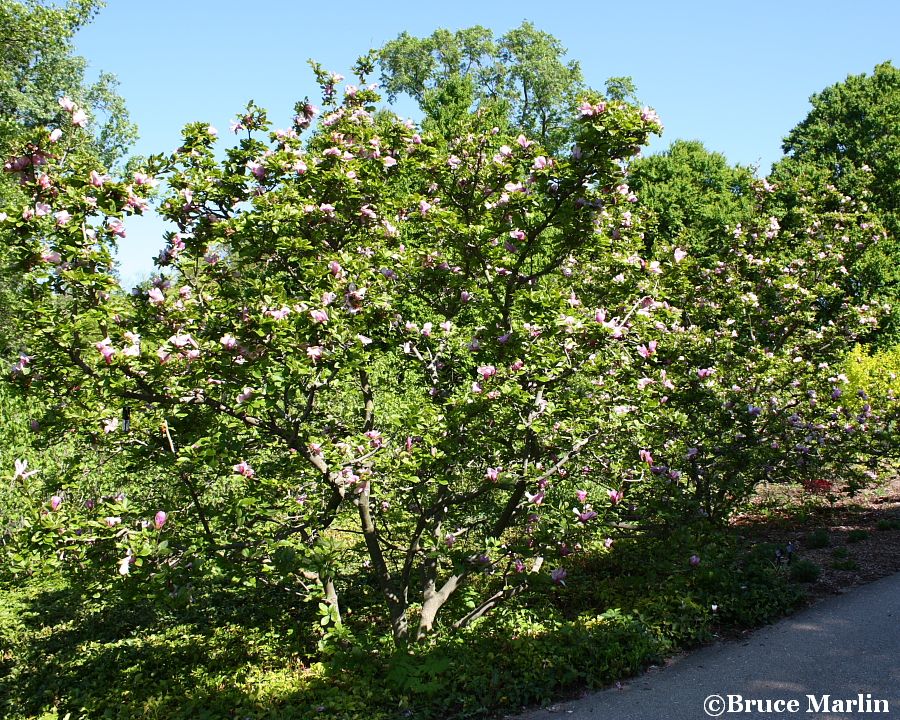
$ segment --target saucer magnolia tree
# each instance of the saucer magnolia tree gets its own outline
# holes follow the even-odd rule
[[[129,453],[160,476],[155,506],[136,498],[94,498],[86,485],[57,488],[33,522],[67,538],[64,556],[82,559],[104,542],[99,529],[112,522],[119,573],[150,572],[149,556],[166,557],[165,568],[221,558],[252,564],[262,576],[319,580],[332,619],[340,621],[340,591],[360,575],[373,577],[382,592],[397,643],[425,636],[454,592],[475,575],[485,595],[447,620],[463,626],[532,581],[564,583],[561,557],[607,519],[624,496],[618,476],[603,469],[603,458],[628,442],[630,416],[617,410],[615,386],[632,387],[638,375],[630,358],[654,323],[667,322],[672,309],[654,299],[659,278],[647,263],[632,262],[640,225],[622,175],[629,159],[660,125],[654,112],[589,94],[572,113],[576,146],[554,158],[528,136],[505,136],[473,115],[458,138],[437,142],[389,113],[375,112],[376,93],[366,82],[369,62],[360,61],[358,86],[336,87],[342,79],[316,68],[326,104],[308,140],[300,139],[318,111],[300,102],[292,128],[270,131],[264,112],[251,105],[232,126],[240,141],[216,160],[217,131],[204,123],[187,127],[181,148],[146,172],[118,180],[64,148],[81,130],[77,121],[58,138],[39,137],[15,168],[31,197],[26,206],[6,209],[20,269],[30,283],[21,307],[29,332],[13,371],[18,380],[53,397],[53,422],[88,434],[97,448]],[[127,235],[126,214],[143,212],[153,175],[165,176],[169,190],[161,211],[177,224],[158,260],[162,272],[150,284],[127,295],[120,290],[111,262],[112,247]]]
[[[860,256],[884,240],[884,231],[864,206],[830,186],[806,188],[798,181],[780,187],[756,180],[752,210],[745,211],[745,221],[724,229],[715,240],[718,253],[692,256],[677,246],[668,248],[675,262],[662,278],[664,297],[682,310],[678,324],[641,349],[643,399],[637,404],[654,412],[645,416],[642,436],[653,459],[645,476],[652,480],[635,486],[642,505],[666,516],[703,515],[722,522],[763,482],[797,482],[836,496],[870,483],[894,454],[891,427],[896,410],[891,398],[852,393],[842,363],[855,342],[871,333],[886,308],[861,301],[850,269]],[[786,212],[783,197],[802,199]],[[707,239],[706,225],[697,231]]]

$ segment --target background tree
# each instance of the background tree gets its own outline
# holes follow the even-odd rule
[[[58,128],[68,124],[66,113],[59,103],[60,98],[67,97],[80,106],[91,119],[92,133],[80,135],[82,150],[90,152],[101,166],[111,167],[122,158],[136,136],[136,127],[130,122],[123,98],[116,91],[117,82],[111,74],[101,73],[94,83],[86,79],[87,60],[74,54],[72,39],[79,29],[89,22],[102,5],[101,0],[74,0],[60,5],[32,0],[0,0],[0,157],[5,159],[21,145],[21,141],[37,128]],[[0,351],[14,349],[18,335],[15,329],[15,307],[18,284],[17,274],[10,269],[11,258],[6,251],[7,243],[3,241],[0,245],[0,309]],[[12,177],[4,173],[0,179],[0,202],[11,200],[20,190]],[[7,232],[0,221],[0,239]]]
[[[510,129],[526,133],[554,153],[570,139],[568,113],[578,92],[584,88],[581,70],[577,62],[564,60],[565,48],[551,35],[538,30],[528,21],[520,26],[497,39],[489,29],[479,26],[452,32],[442,29],[425,38],[414,37],[405,32],[383,46],[379,52],[382,85],[391,101],[401,94],[407,94],[418,102],[429,120],[446,129],[448,112],[468,112],[476,107],[486,110],[490,109],[509,124]],[[449,105],[446,101],[448,93],[455,95],[458,101]]]
[[[136,136],[136,129],[129,121],[124,101],[116,92],[116,79],[108,73],[101,73],[96,81],[91,83],[86,80],[87,61],[73,52],[72,39],[79,29],[89,22],[102,5],[101,0],[72,0],[63,5],[48,4],[34,0],[1,0],[0,5],[0,85],[0,147],[5,155],[9,152],[10,142],[21,136],[24,130],[45,126],[59,127],[64,119],[64,112],[58,102],[60,97],[67,96],[84,108],[94,120],[91,144],[103,165],[110,166],[121,158]]]
[[[854,75],[812,96],[810,113],[786,136],[783,147],[786,157],[773,168],[772,179],[777,184],[797,175],[805,176],[809,181],[829,183],[846,196],[867,202],[886,230],[888,236],[867,252],[851,269],[863,297],[891,303],[892,311],[882,324],[877,342],[882,345],[896,344],[900,337],[900,202],[900,71],[887,61],[876,67],[871,75]],[[801,204],[802,200],[785,197],[786,204]]]
[[[729,230],[749,221],[754,212],[754,175],[749,168],[730,165],[722,154],[708,151],[699,141],[676,140],[667,151],[636,160],[630,167],[628,181],[637,198],[637,205],[646,215],[645,246],[648,256],[656,257],[658,252],[667,250],[670,244],[676,244],[698,257],[714,257],[730,249]]]

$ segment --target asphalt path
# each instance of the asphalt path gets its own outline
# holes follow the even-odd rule
[[[519,720],[691,720],[709,718],[819,718],[857,720],[864,718],[889,718],[900,720],[900,574],[895,574],[826,600],[737,641],[721,642],[684,655],[615,687],[518,716]]]

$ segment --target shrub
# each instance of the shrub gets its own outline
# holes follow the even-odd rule
[[[806,534],[804,541],[805,546],[810,549],[816,549],[828,547],[831,541],[828,532],[823,529],[817,529]]]
[[[807,559],[798,559],[790,567],[790,576],[792,580],[802,583],[811,583],[816,581],[819,577],[821,573],[821,567]]]

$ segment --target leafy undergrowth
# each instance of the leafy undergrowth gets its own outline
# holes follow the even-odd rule
[[[565,584],[524,595],[461,633],[439,632],[427,646],[399,654],[372,621],[379,608],[357,608],[343,635],[323,642],[316,611],[286,593],[265,588],[198,586],[192,604],[180,609],[136,594],[125,582],[91,595],[59,578],[32,578],[0,589],[0,716],[12,718],[321,718],[326,719],[475,718],[510,711],[579,689],[601,686],[630,675],[670,653],[706,641],[716,634],[765,623],[796,606],[802,597],[773,559],[769,547],[743,548],[720,534],[682,532],[679,536],[618,540],[612,549],[585,550],[571,565]]]

